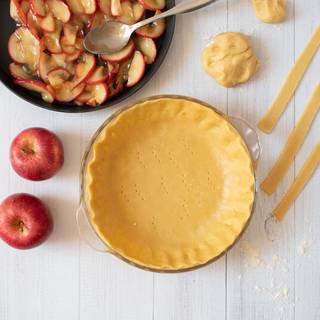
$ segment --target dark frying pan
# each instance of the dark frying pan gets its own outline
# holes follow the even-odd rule
[[[167,26],[165,34],[157,40],[158,54],[155,62],[147,67],[143,79],[138,84],[131,88],[127,88],[114,97],[107,101],[103,104],[94,108],[86,106],[78,106],[72,103],[63,103],[55,102],[51,104],[44,102],[38,94],[27,90],[15,84],[9,72],[8,67],[11,61],[7,49],[7,45],[9,37],[14,31],[16,27],[15,23],[10,16],[9,11],[9,0],[0,0],[0,19],[1,23],[0,38],[0,81],[14,93],[25,100],[34,105],[43,108],[60,112],[75,113],[88,112],[103,109],[123,101],[143,87],[152,77],[159,68],[163,61],[168,51],[174,34],[175,18],[174,16],[167,19]],[[175,4],[175,0],[167,0],[167,8],[171,8]]]

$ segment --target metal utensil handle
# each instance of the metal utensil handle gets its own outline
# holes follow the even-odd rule
[[[168,17],[174,15],[190,12],[199,9],[208,5],[218,0],[192,0],[190,1],[183,1],[178,4],[172,8],[164,12],[149,18],[141,21],[131,26],[132,29],[135,30],[143,26],[153,22],[159,19]]]
[[[256,130],[245,120],[241,118],[230,116],[231,123],[232,123],[242,136],[245,141],[248,148],[250,152],[254,166],[255,170],[257,167],[257,165],[260,157],[262,153],[262,149],[259,136]]]
[[[82,203],[81,202],[76,212],[76,219],[79,235],[82,240],[90,247],[96,251],[101,252],[108,253],[112,253],[112,252],[98,237],[93,230],[88,220]]]

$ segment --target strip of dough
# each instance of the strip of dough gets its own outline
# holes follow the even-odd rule
[[[298,175],[293,183],[277,206],[273,211],[273,215],[275,216],[278,221],[281,221],[288,210],[296,199],[319,165],[320,163],[320,141],[313,150],[305,162],[302,168],[299,172]]]
[[[312,123],[320,108],[320,81],[316,87],[304,111],[297,124],[289,136],[287,141],[278,159],[269,173],[263,182],[261,183],[260,188],[270,196],[276,189],[279,183],[280,183],[291,164],[295,156],[299,150],[303,143],[311,127]]]
[[[262,131],[266,133],[271,133],[290,100],[298,86],[301,81],[304,74],[312,60],[320,45],[320,25],[319,25],[313,35],[311,39],[304,50],[299,57],[289,74],[276,98],[262,119],[258,122],[258,128]]]

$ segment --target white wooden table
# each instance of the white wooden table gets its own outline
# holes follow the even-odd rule
[[[276,193],[270,198],[259,192],[255,214],[242,240],[225,256],[215,263],[193,272],[167,275],[148,272],[136,269],[109,255],[96,253],[79,241],[75,221],[75,213],[78,201],[78,177],[81,157],[89,138],[100,124],[120,106],[89,114],[61,114],[42,110],[23,101],[0,84],[1,115],[0,120],[0,198],[16,192],[28,192],[43,198],[51,209],[55,220],[55,232],[46,244],[30,251],[17,251],[0,242],[0,320],[56,320],[60,319],[103,320],[181,320],[238,319],[249,320],[304,319],[313,320],[320,319],[320,169],[314,176],[283,222],[280,239],[272,244],[266,237],[263,225],[265,219],[290,183],[319,137],[320,121],[318,117],[302,149]],[[320,20],[320,0],[288,0],[288,17],[286,22],[279,25],[266,25],[255,19],[249,0],[221,0],[216,4],[195,13],[178,17],[173,44],[164,64],[151,82],[128,102],[154,94],[175,93],[193,96],[213,104],[226,113],[243,117],[255,125],[273,99],[291,66]],[[203,72],[200,61],[201,50],[207,43],[211,36],[226,30],[244,32],[250,36],[262,65],[259,72],[252,81],[238,88],[226,90],[218,85]],[[19,131],[30,126],[42,126],[57,132],[63,141],[65,149],[65,166],[58,176],[49,181],[34,183],[23,180],[14,173],[9,164],[8,153],[10,142]],[[261,135],[264,152],[258,171],[258,182],[263,178],[277,157],[289,133],[292,129],[315,85],[320,79],[320,53],[319,51],[306,76],[272,136]]]

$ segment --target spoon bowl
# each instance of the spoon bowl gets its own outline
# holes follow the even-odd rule
[[[103,25],[92,30],[86,37],[84,41],[84,45],[87,50],[94,54],[111,54],[120,51],[127,44],[130,39],[133,30],[132,26],[116,21],[109,21]]]

